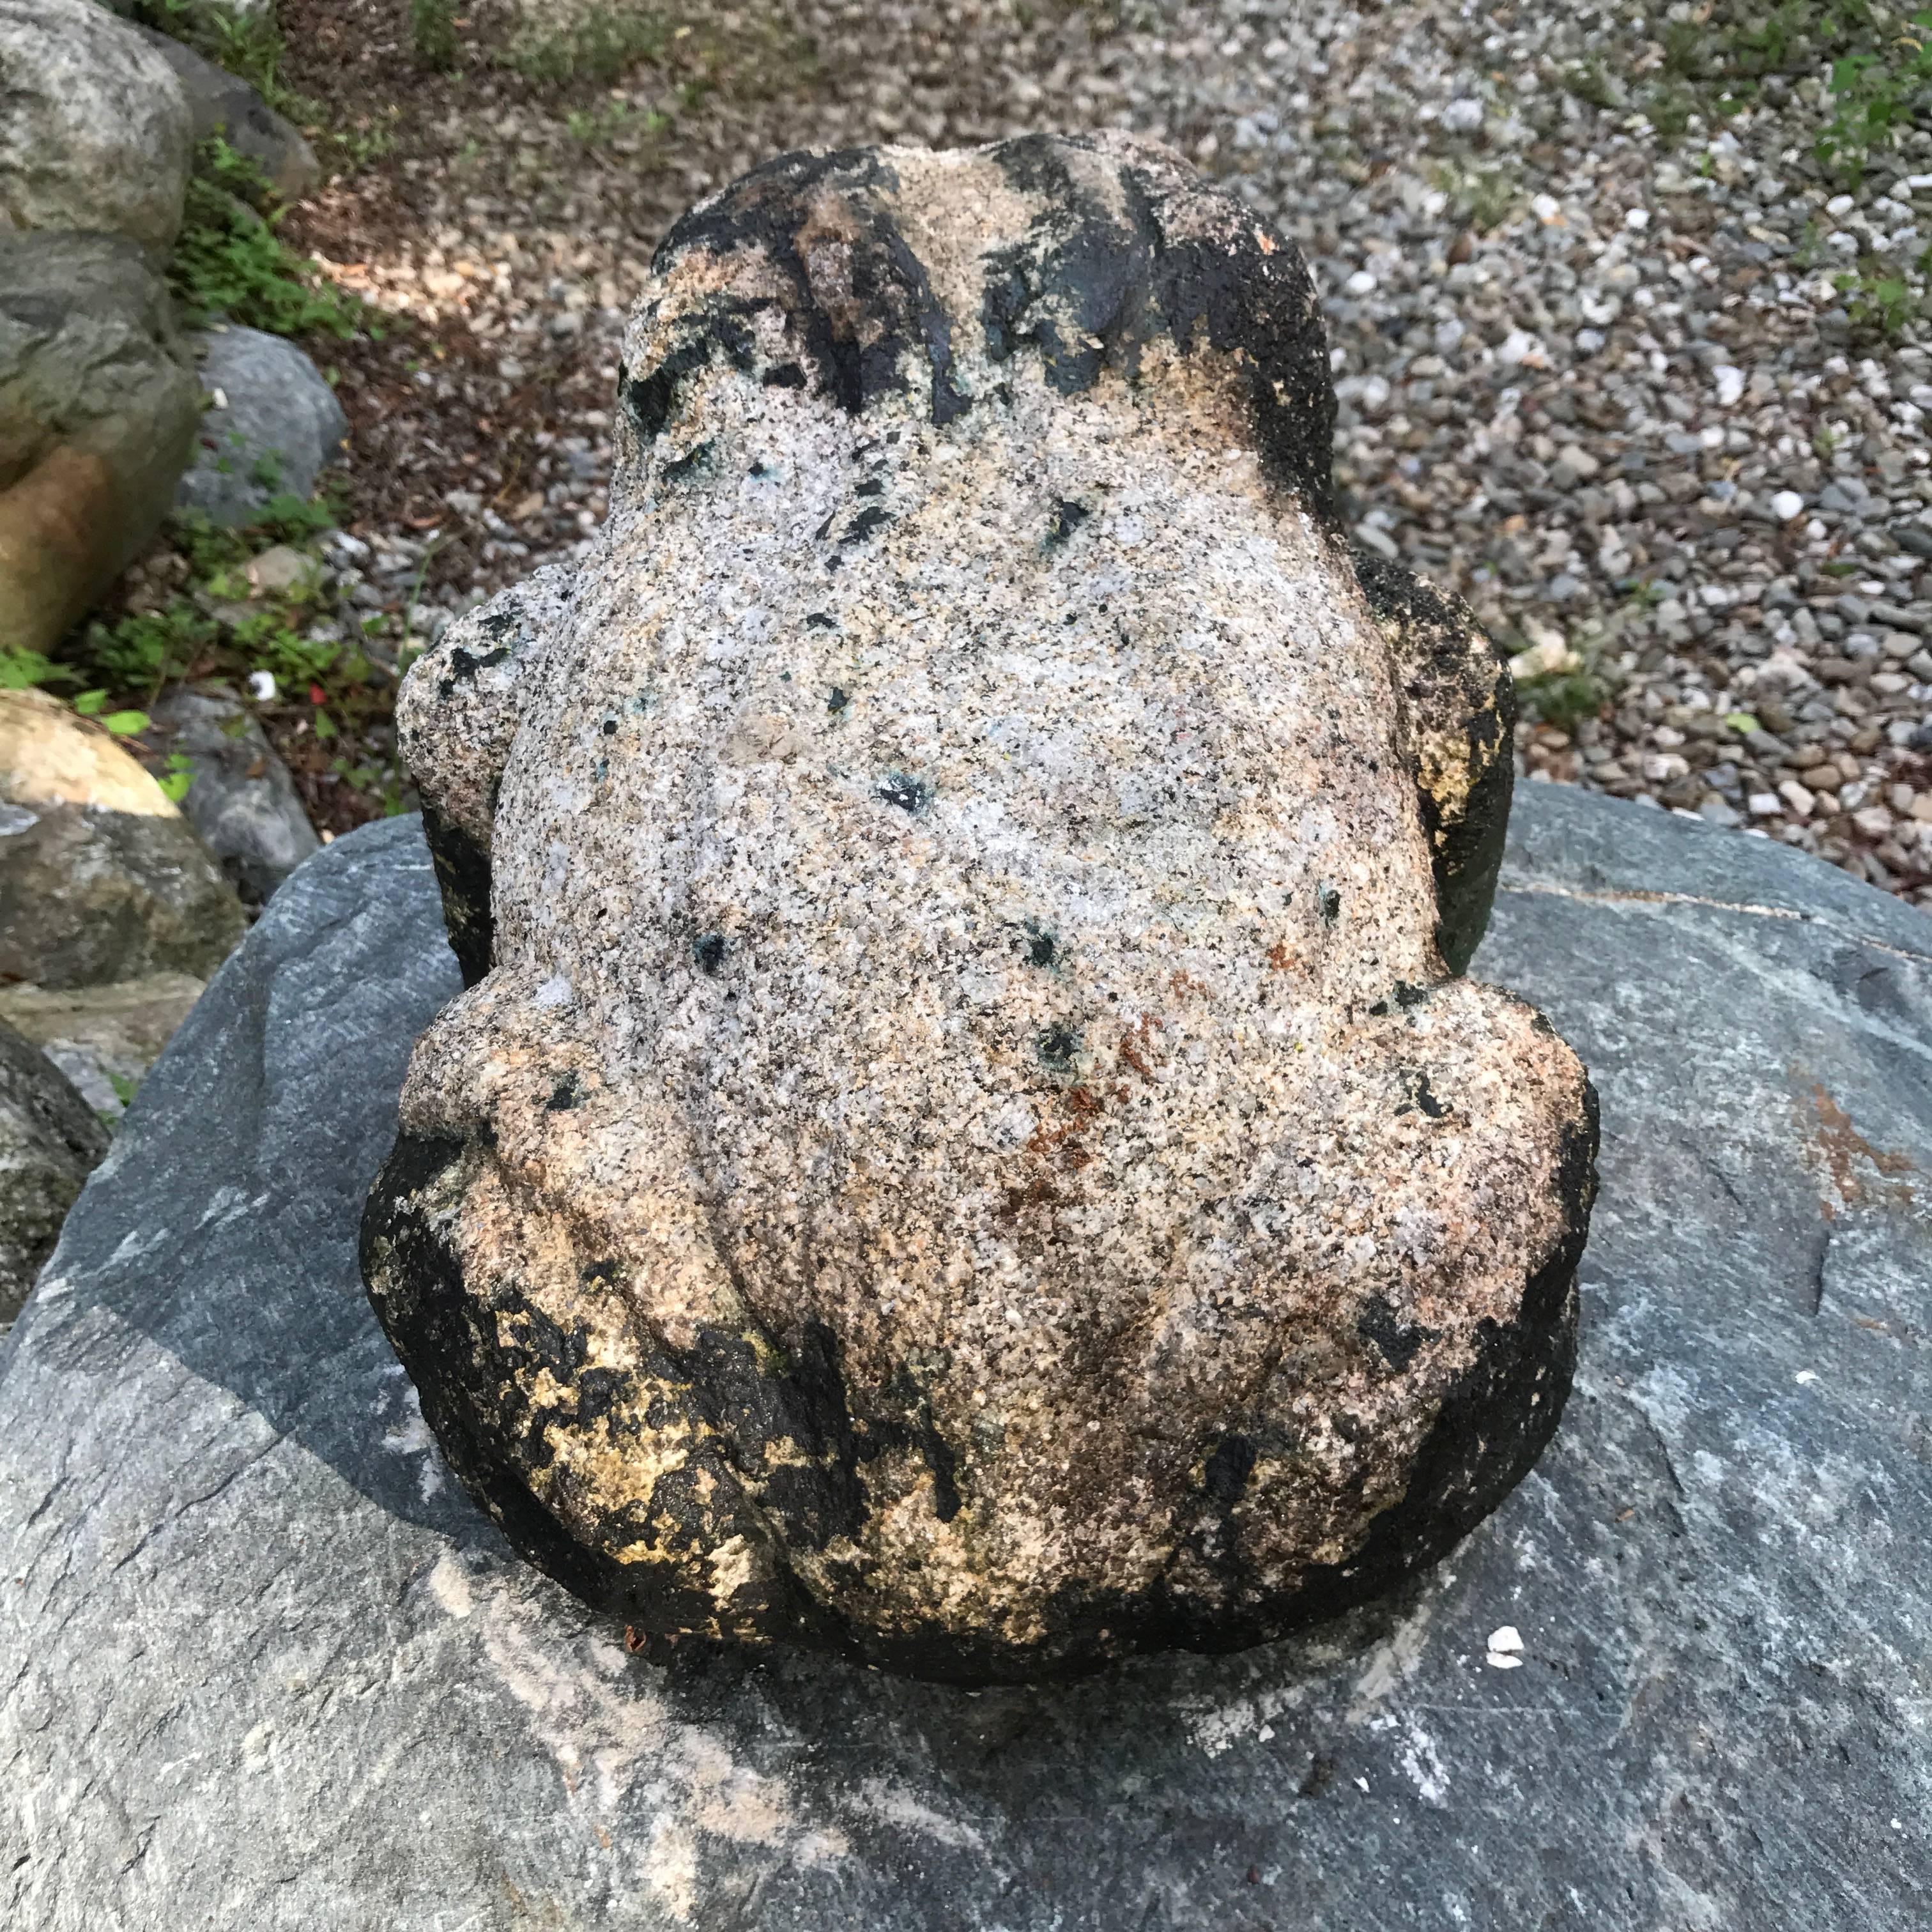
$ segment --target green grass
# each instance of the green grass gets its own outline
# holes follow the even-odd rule
[[[1922,312],[1922,300],[1904,278],[1885,270],[1874,259],[1868,258],[1856,270],[1841,272],[1833,278],[1833,286],[1846,298],[1846,311],[1853,328],[1888,338],[1898,336]],[[1921,260],[1922,274],[1927,266]]]
[[[532,81],[544,84],[609,83],[640,61],[660,62],[671,47],[674,31],[662,14],[613,11],[601,8],[589,8],[564,22],[526,25],[514,33],[501,57],[503,63]]]
[[[1522,680],[1516,687],[1524,718],[1573,734],[1582,722],[1600,715],[1610,695],[1594,672],[1585,668]]]
[[[412,44],[418,63],[432,71],[446,70],[454,66],[460,50],[457,29],[455,0],[410,0],[410,14]]]
[[[1451,163],[1442,163],[1432,171],[1435,186],[1448,196],[1459,221],[1480,232],[1487,232],[1503,225],[1516,211],[1521,194],[1520,182],[1508,166],[1466,169]]]
[[[312,262],[305,262],[281,242],[276,231],[283,215],[259,170],[217,135],[201,146],[188,185],[183,224],[169,266],[170,282],[191,326],[219,315],[240,325],[286,336],[322,330],[346,339],[370,319],[364,305],[323,281]]]
[[[136,0],[132,16],[139,22],[182,42],[210,61],[252,85],[269,106],[285,114],[302,104],[285,86],[280,70],[285,44],[272,10],[265,10],[242,18],[229,12],[214,0]]]
[[[1854,50],[1833,62],[1828,88],[1837,111],[1815,146],[1820,161],[1855,186],[1862,179],[1873,151],[1894,145],[1921,112],[1932,106],[1932,10],[1925,10],[1885,34],[1875,48]]]
[[[1825,79],[1832,116],[1816,138],[1814,151],[1822,166],[1856,186],[1876,151],[1894,144],[1932,104],[1932,10],[1908,15],[1874,0],[1781,0],[1767,8],[1762,0],[1714,0],[1696,20],[1656,21],[1650,29],[1662,48],[1661,75],[1637,96],[1641,110],[1665,146],[1681,141],[1694,117],[1712,126],[1756,104],[1767,81]],[[1585,67],[1573,69],[1568,83],[1573,94],[1608,105]]]

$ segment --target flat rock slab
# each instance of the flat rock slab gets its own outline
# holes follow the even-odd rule
[[[1535,786],[1520,799],[1495,922],[1475,969],[1538,1004],[1587,1059],[1603,1096],[1603,1186],[1585,1264],[1582,1357],[1567,1420],[1534,1472],[1440,1568],[1406,1592],[1304,1639],[1227,1658],[1157,1658],[1072,1688],[956,1693],[784,1654],[758,1664],[706,1654],[662,1670],[509,1553],[443,1470],[360,1290],[353,1238],[414,1035],[458,984],[416,822],[394,820],[336,842],[283,888],[145,1084],[0,1361],[1,1915],[9,1928],[1226,1928],[1921,1927],[1932,1919],[1932,1678],[1926,1661],[1932,1592],[1932,920],[1784,848],[1604,800]]]

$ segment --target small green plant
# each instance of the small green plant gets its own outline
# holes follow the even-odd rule
[[[0,646],[0,690],[20,690],[38,688],[55,682],[76,682],[74,673],[35,650],[21,646]]]
[[[1814,145],[1820,161],[1854,185],[1860,182],[1873,150],[1894,144],[1932,94],[1932,9],[1920,12],[1876,48],[1860,49],[1834,62],[1828,88],[1837,111]]]
[[[1622,104],[1621,92],[1611,80],[1600,60],[1592,59],[1572,64],[1564,74],[1563,85],[1573,96],[1600,109],[1612,110]]]
[[[669,117],[656,110],[640,110],[628,102],[620,99],[596,108],[568,110],[566,124],[572,136],[586,148],[595,149],[626,139],[652,140],[670,126]]]
[[[410,0],[410,14],[412,46],[418,64],[431,70],[446,70],[455,65],[460,48],[457,32],[454,0]]]
[[[1604,684],[1587,664],[1518,681],[1516,688],[1525,718],[1572,734],[1583,721],[1600,715],[1609,697]]]
[[[1689,88],[1679,82],[1666,85],[1654,92],[1645,104],[1643,112],[1660,142],[1673,146],[1683,138],[1696,110],[1696,98]]]
[[[1435,185],[1449,196],[1459,220],[1480,232],[1487,232],[1503,225],[1516,210],[1520,195],[1520,182],[1508,167],[1498,166],[1466,170],[1450,163],[1443,163],[1432,171]]]
[[[1908,284],[1899,276],[1885,272],[1874,262],[1868,262],[1858,270],[1843,272],[1833,278],[1833,286],[1847,298],[1846,313],[1854,327],[1889,338],[1899,334],[1920,313],[1920,304]]]
[[[134,736],[148,728],[152,721],[143,710],[126,709],[109,712],[106,708],[110,694],[105,688],[82,692],[72,700],[74,710],[80,715],[90,718],[116,736]]]
[[[156,777],[158,787],[171,802],[178,805],[186,796],[194,779],[194,760],[185,753],[176,752],[168,754],[163,772]]]
[[[368,314],[359,302],[335,289],[286,248],[274,232],[282,217],[259,170],[217,135],[202,145],[188,186],[183,224],[170,266],[170,280],[179,300],[194,321],[223,314],[236,323],[286,336],[322,329],[346,338],[364,326]]]
[[[280,68],[285,46],[272,8],[263,8],[244,14],[229,10],[214,0],[136,0],[132,12],[136,22],[181,41],[212,62],[250,83],[270,106],[281,112],[299,105],[282,82]]]

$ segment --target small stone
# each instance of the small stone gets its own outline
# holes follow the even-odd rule
[[[1790,522],[1803,513],[1805,507],[1804,499],[1796,491],[1786,490],[1777,492],[1770,500],[1770,506],[1773,514],[1780,522]]]
[[[1778,787],[1778,793],[1796,815],[1802,820],[1810,815],[1816,802],[1815,795],[1802,784],[1794,778],[1783,781]]]
[[[10,1328],[57,1240],[64,1219],[90,1172],[106,1154],[110,1140],[100,1122],[70,1082],[40,1051],[9,1025],[0,1022],[0,1336]]]
[[[1878,840],[1888,837],[1894,829],[1895,822],[1892,813],[1882,806],[1869,805],[1851,813],[1853,825],[1867,838]]]
[[[320,846],[285,764],[270,745],[260,724],[231,693],[213,686],[178,692],[154,706],[154,721],[169,752],[187,756],[192,775],[182,809],[250,904],[263,904],[291,872]]]
[[[293,590],[312,590],[320,578],[320,566],[314,557],[290,545],[277,545],[260,553],[244,567],[244,574],[253,594],[258,596],[285,595]]]
[[[238,940],[246,922],[232,889],[183,817],[139,764],[107,734],[40,693],[0,692],[0,803],[11,808],[0,842],[0,980],[64,988],[170,971],[207,977]]]
[[[246,524],[278,494],[308,497],[326,466],[340,458],[348,429],[347,418],[328,382],[302,350],[284,338],[250,328],[232,326],[192,336],[203,386],[224,400],[202,418],[195,460],[176,493],[178,506],[201,512],[225,526]]]
[[[1768,818],[1778,815],[1783,809],[1781,801],[1776,794],[1766,791],[1750,793],[1747,800],[1747,808],[1754,817]]]
[[[1712,371],[1719,406],[1726,409],[1734,406],[1742,396],[1745,379],[1744,371],[1734,366],[1719,364]]]

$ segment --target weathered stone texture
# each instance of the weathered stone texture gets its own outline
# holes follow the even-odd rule
[[[364,1232],[371,1294],[458,1469],[532,1559],[653,1637],[786,1638],[927,1674],[977,1681],[1064,1672],[1144,1646],[1250,1644],[1356,1600],[1442,1552],[1519,1479],[1553,1429],[1568,1383],[1596,1124],[1576,1056],[1522,1000],[1452,975],[1481,930],[1508,800],[1508,676],[1466,612],[1379,566],[1361,581],[1330,505],[1327,348],[1307,272],[1293,247],[1151,142],[1103,136],[782,159],[674,227],[628,333],[611,520],[578,579],[546,578],[458,624],[412,674],[399,711],[470,987],[421,1043]]]
[[[354,1246],[363,1192],[389,1144],[410,1042],[459,986],[415,824],[394,820],[337,841],[286,884],[145,1084],[0,1360],[0,1918],[11,1932],[368,1932],[370,1928],[625,1927],[640,1932],[1198,1932],[1201,1927],[1636,1932],[1703,1925],[1922,1932],[1932,1886],[1923,1606],[1932,1599],[1932,1412],[1923,1367],[1932,1262],[1932,920],[1789,850],[1614,802],[1537,785],[1518,800],[1495,919],[1475,969],[1536,1003],[1588,1058],[1604,1095],[1603,1186],[1582,1265],[1580,1362],[1566,1420],[1528,1478],[1440,1564],[1334,1624],[1238,1656],[1142,1658],[1080,1683],[963,1692],[792,1652],[627,1658],[622,1632],[524,1564],[449,1475],[360,1289]],[[1485,1660],[1502,1626],[1520,1632],[1520,1668]]]

